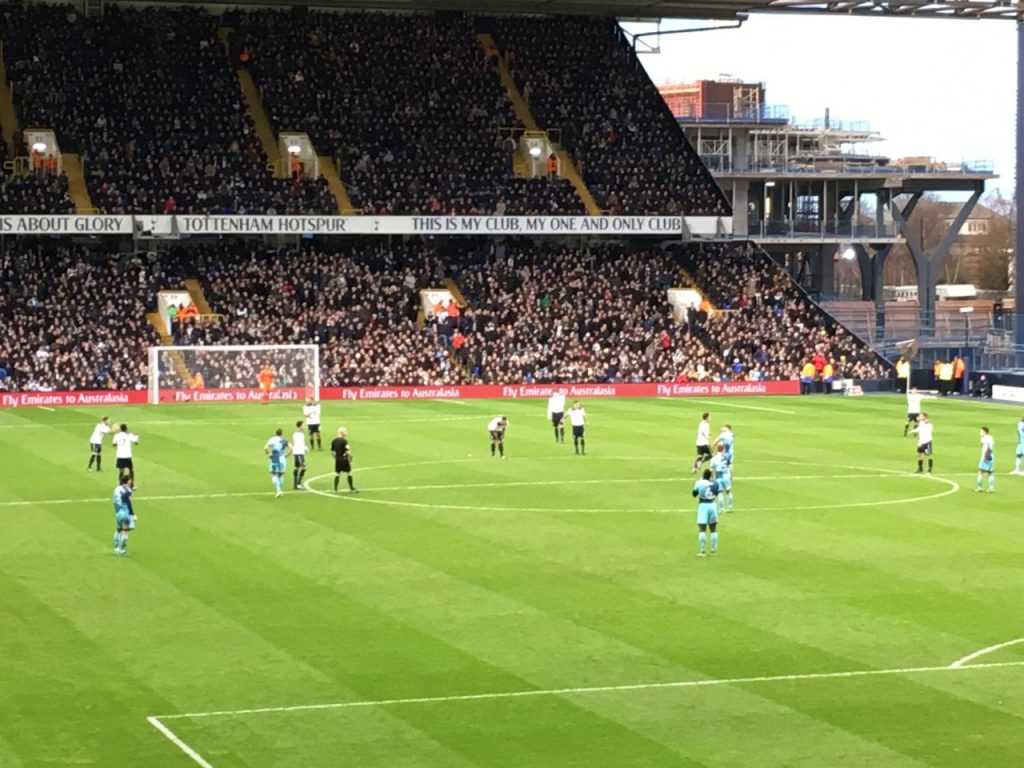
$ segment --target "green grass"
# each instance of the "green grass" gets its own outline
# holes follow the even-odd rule
[[[274,499],[261,447],[276,426],[289,427],[301,415],[297,406],[187,406],[0,412],[0,516],[0,766],[128,766],[184,768],[197,764],[148,723],[147,716],[366,701],[945,666],[975,650],[1024,636],[1024,478],[1009,476],[1019,409],[972,402],[930,401],[936,432],[936,478],[913,476],[913,440],[902,438],[903,403],[895,397],[591,401],[587,457],[553,442],[541,401],[324,404],[327,435],[341,422],[350,429],[360,496],[292,492]],[[162,719],[214,768],[458,766],[801,766],[1015,766],[1024,754],[1024,665],[961,670],[749,681],[705,686],[658,687]],[[698,560],[689,468],[697,419],[704,408],[737,431],[736,511],[723,518],[719,557]],[[113,451],[107,446],[103,474],[85,472],[91,426],[105,413],[142,435],[137,453],[139,525],[125,560],[112,555]],[[980,424],[997,436],[997,494],[972,493]],[[489,458],[485,423],[500,411],[511,418],[505,462]],[[332,466],[328,451],[311,456],[312,488],[329,491]],[[1024,662],[1024,644],[985,655],[977,663]]]

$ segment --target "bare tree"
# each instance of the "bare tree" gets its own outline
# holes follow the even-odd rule
[[[988,223],[987,231],[971,239],[975,266],[973,278],[976,285],[982,289],[1006,291],[1010,286],[1010,264],[1014,250],[1015,240],[1015,201],[996,194],[985,199],[985,205],[993,214]]]

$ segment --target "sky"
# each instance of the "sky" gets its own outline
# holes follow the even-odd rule
[[[716,78],[725,74],[750,82],[765,82],[767,104],[788,106],[791,116],[803,121],[822,117],[827,106],[833,119],[868,122],[886,141],[872,146],[873,152],[894,158],[906,156],[931,156],[944,161],[990,160],[1001,178],[989,182],[988,192],[997,188],[1012,197],[1015,163],[1016,35],[1013,22],[989,20],[938,20],[783,14],[752,14],[740,29],[661,36],[661,53],[640,56],[656,85]],[[662,22],[663,31],[720,23],[671,20]],[[652,30],[653,24],[626,24],[630,32]]]

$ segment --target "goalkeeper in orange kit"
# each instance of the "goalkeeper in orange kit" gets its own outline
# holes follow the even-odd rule
[[[261,404],[267,404],[269,400],[270,391],[274,388],[274,372],[268,365],[264,365],[257,376],[261,393]]]

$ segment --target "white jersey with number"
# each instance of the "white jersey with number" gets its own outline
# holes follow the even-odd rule
[[[321,407],[319,403],[311,405],[306,405],[303,410],[304,416],[308,424],[316,426],[320,425],[321,421]]]
[[[503,431],[508,424],[504,423],[501,417],[495,417],[489,422],[488,426],[488,430],[492,432],[497,431]]]
[[[710,444],[711,426],[709,420],[702,420],[698,427],[696,445],[699,446],[709,446]]]
[[[565,412],[565,405],[566,399],[564,394],[556,393],[549,396],[547,407],[547,412],[548,418],[551,418],[554,414],[563,413]]]
[[[920,422],[914,431],[918,437],[918,445],[921,446],[931,443],[933,438],[933,424],[927,420],[923,422]]]
[[[305,455],[307,450],[306,443],[306,433],[303,431],[297,431],[293,433],[292,450],[293,455]]]
[[[90,441],[91,444],[101,444],[105,435],[109,434],[111,431],[111,427],[107,424],[102,422],[96,425],[91,436]]]
[[[581,407],[582,408],[571,408],[568,412],[570,423],[573,426],[585,426],[585,409]]]
[[[113,442],[116,447],[116,458],[121,459],[132,459],[132,445],[139,443],[139,436],[135,434],[126,432],[118,432],[113,438]]]

